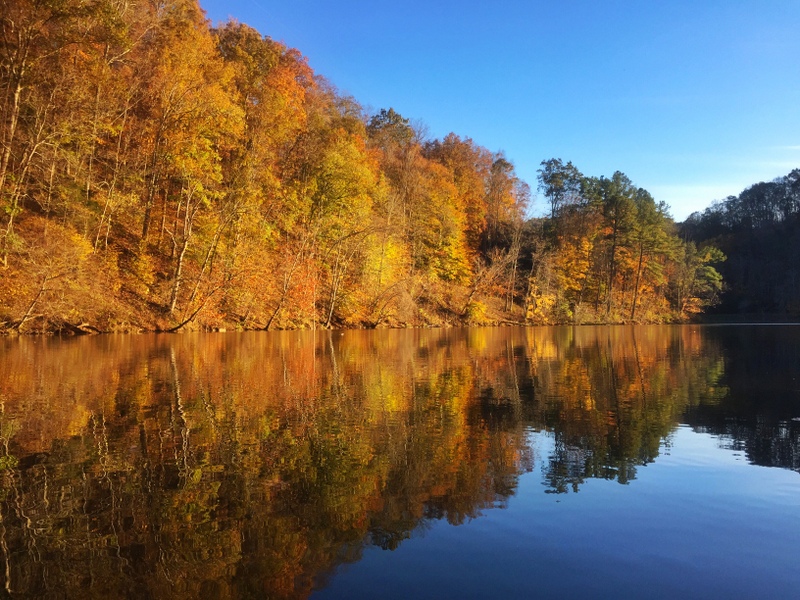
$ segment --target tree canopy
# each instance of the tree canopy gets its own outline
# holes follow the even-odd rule
[[[716,301],[720,283],[713,266],[720,254],[690,251],[676,236],[666,209],[619,172],[608,178],[585,177],[571,162],[544,160],[539,185],[550,206],[549,219],[528,219],[531,192],[509,157],[455,134],[429,140],[416,124],[392,107],[370,114],[311,69],[302,54],[237,21],[210,27],[196,0],[173,0],[157,3],[8,0],[0,13],[0,331],[174,331],[185,327],[254,329],[561,322],[658,322],[682,319]],[[794,209],[778,202],[759,222]]]
[[[719,270],[726,282],[726,290],[716,312],[727,315],[745,315],[758,318],[800,318],[800,169],[795,169],[786,175],[769,182],[760,182],[748,187],[739,194],[714,203],[702,212],[693,213],[681,226],[682,236],[700,247],[714,246],[727,254],[729,258]]]

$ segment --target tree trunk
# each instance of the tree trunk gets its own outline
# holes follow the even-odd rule
[[[643,259],[644,249],[642,244],[640,244],[640,249],[635,282],[633,302],[632,304],[630,321],[634,321],[635,317],[635,313],[638,297],[640,281]]]

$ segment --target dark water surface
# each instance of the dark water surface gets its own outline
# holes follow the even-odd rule
[[[25,598],[472,598],[507,597],[788,598],[800,591],[800,326],[732,326],[590,327],[264,333],[0,340],[0,597]]]

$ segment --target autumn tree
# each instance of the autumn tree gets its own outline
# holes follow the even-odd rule
[[[268,328],[281,314],[295,286],[298,274],[306,267],[310,243],[308,233],[299,233],[298,209],[292,193],[285,188],[291,179],[299,141],[308,127],[308,95],[316,87],[312,72],[302,56],[243,24],[229,22],[214,31],[220,53],[232,72],[236,92],[235,101],[244,115],[244,126],[238,139],[222,161],[223,177],[225,181],[221,220],[230,224],[223,239],[227,252],[227,279],[224,304],[237,320]],[[274,277],[276,268],[280,277]]]
[[[473,259],[478,255],[487,224],[486,183],[489,179],[492,166],[492,156],[487,150],[478,146],[469,138],[462,139],[454,133],[450,133],[442,140],[436,140],[426,143],[425,156],[445,166],[452,174],[453,182],[457,190],[466,221],[465,234],[470,254]]]
[[[539,173],[540,188],[557,208],[556,217],[542,219],[536,238],[527,242],[534,250],[527,299],[527,316],[534,322],[655,322],[686,319],[688,314],[677,297],[687,285],[678,282],[686,277],[687,267],[680,265],[686,256],[693,256],[696,251],[679,239],[665,204],[656,202],[646,190],[637,187],[620,171],[609,177],[585,177],[568,162],[569,169],[558,158],[543,162]],[[712,289],[717,289],[713,274],[709,270],[699,277],[705,281],[701,295],[711,304],[699,303],[704,307],[714,304]],[[563,180],[572,180],[569,202],[562,202]]]

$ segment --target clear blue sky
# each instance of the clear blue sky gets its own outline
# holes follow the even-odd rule
[[[339,0],[199,0],[214,24],[232,17],[289,46],[299,49],[317,72],[372,111],[392,107],[406,117],[426,124],[430,138],[440,138],[452,131],[494,151],[503,150],[535,193],[537,168],[542,160],[554,157],[572,161],[585,175],[609,176],[618,169],[670,206],[676,220],[759,181],[768,181],[800,166],[800,0],[553,0],[501,1],[407,0],[402,2]],[[545,213],[545,201],[538,198],[532,213]]]

